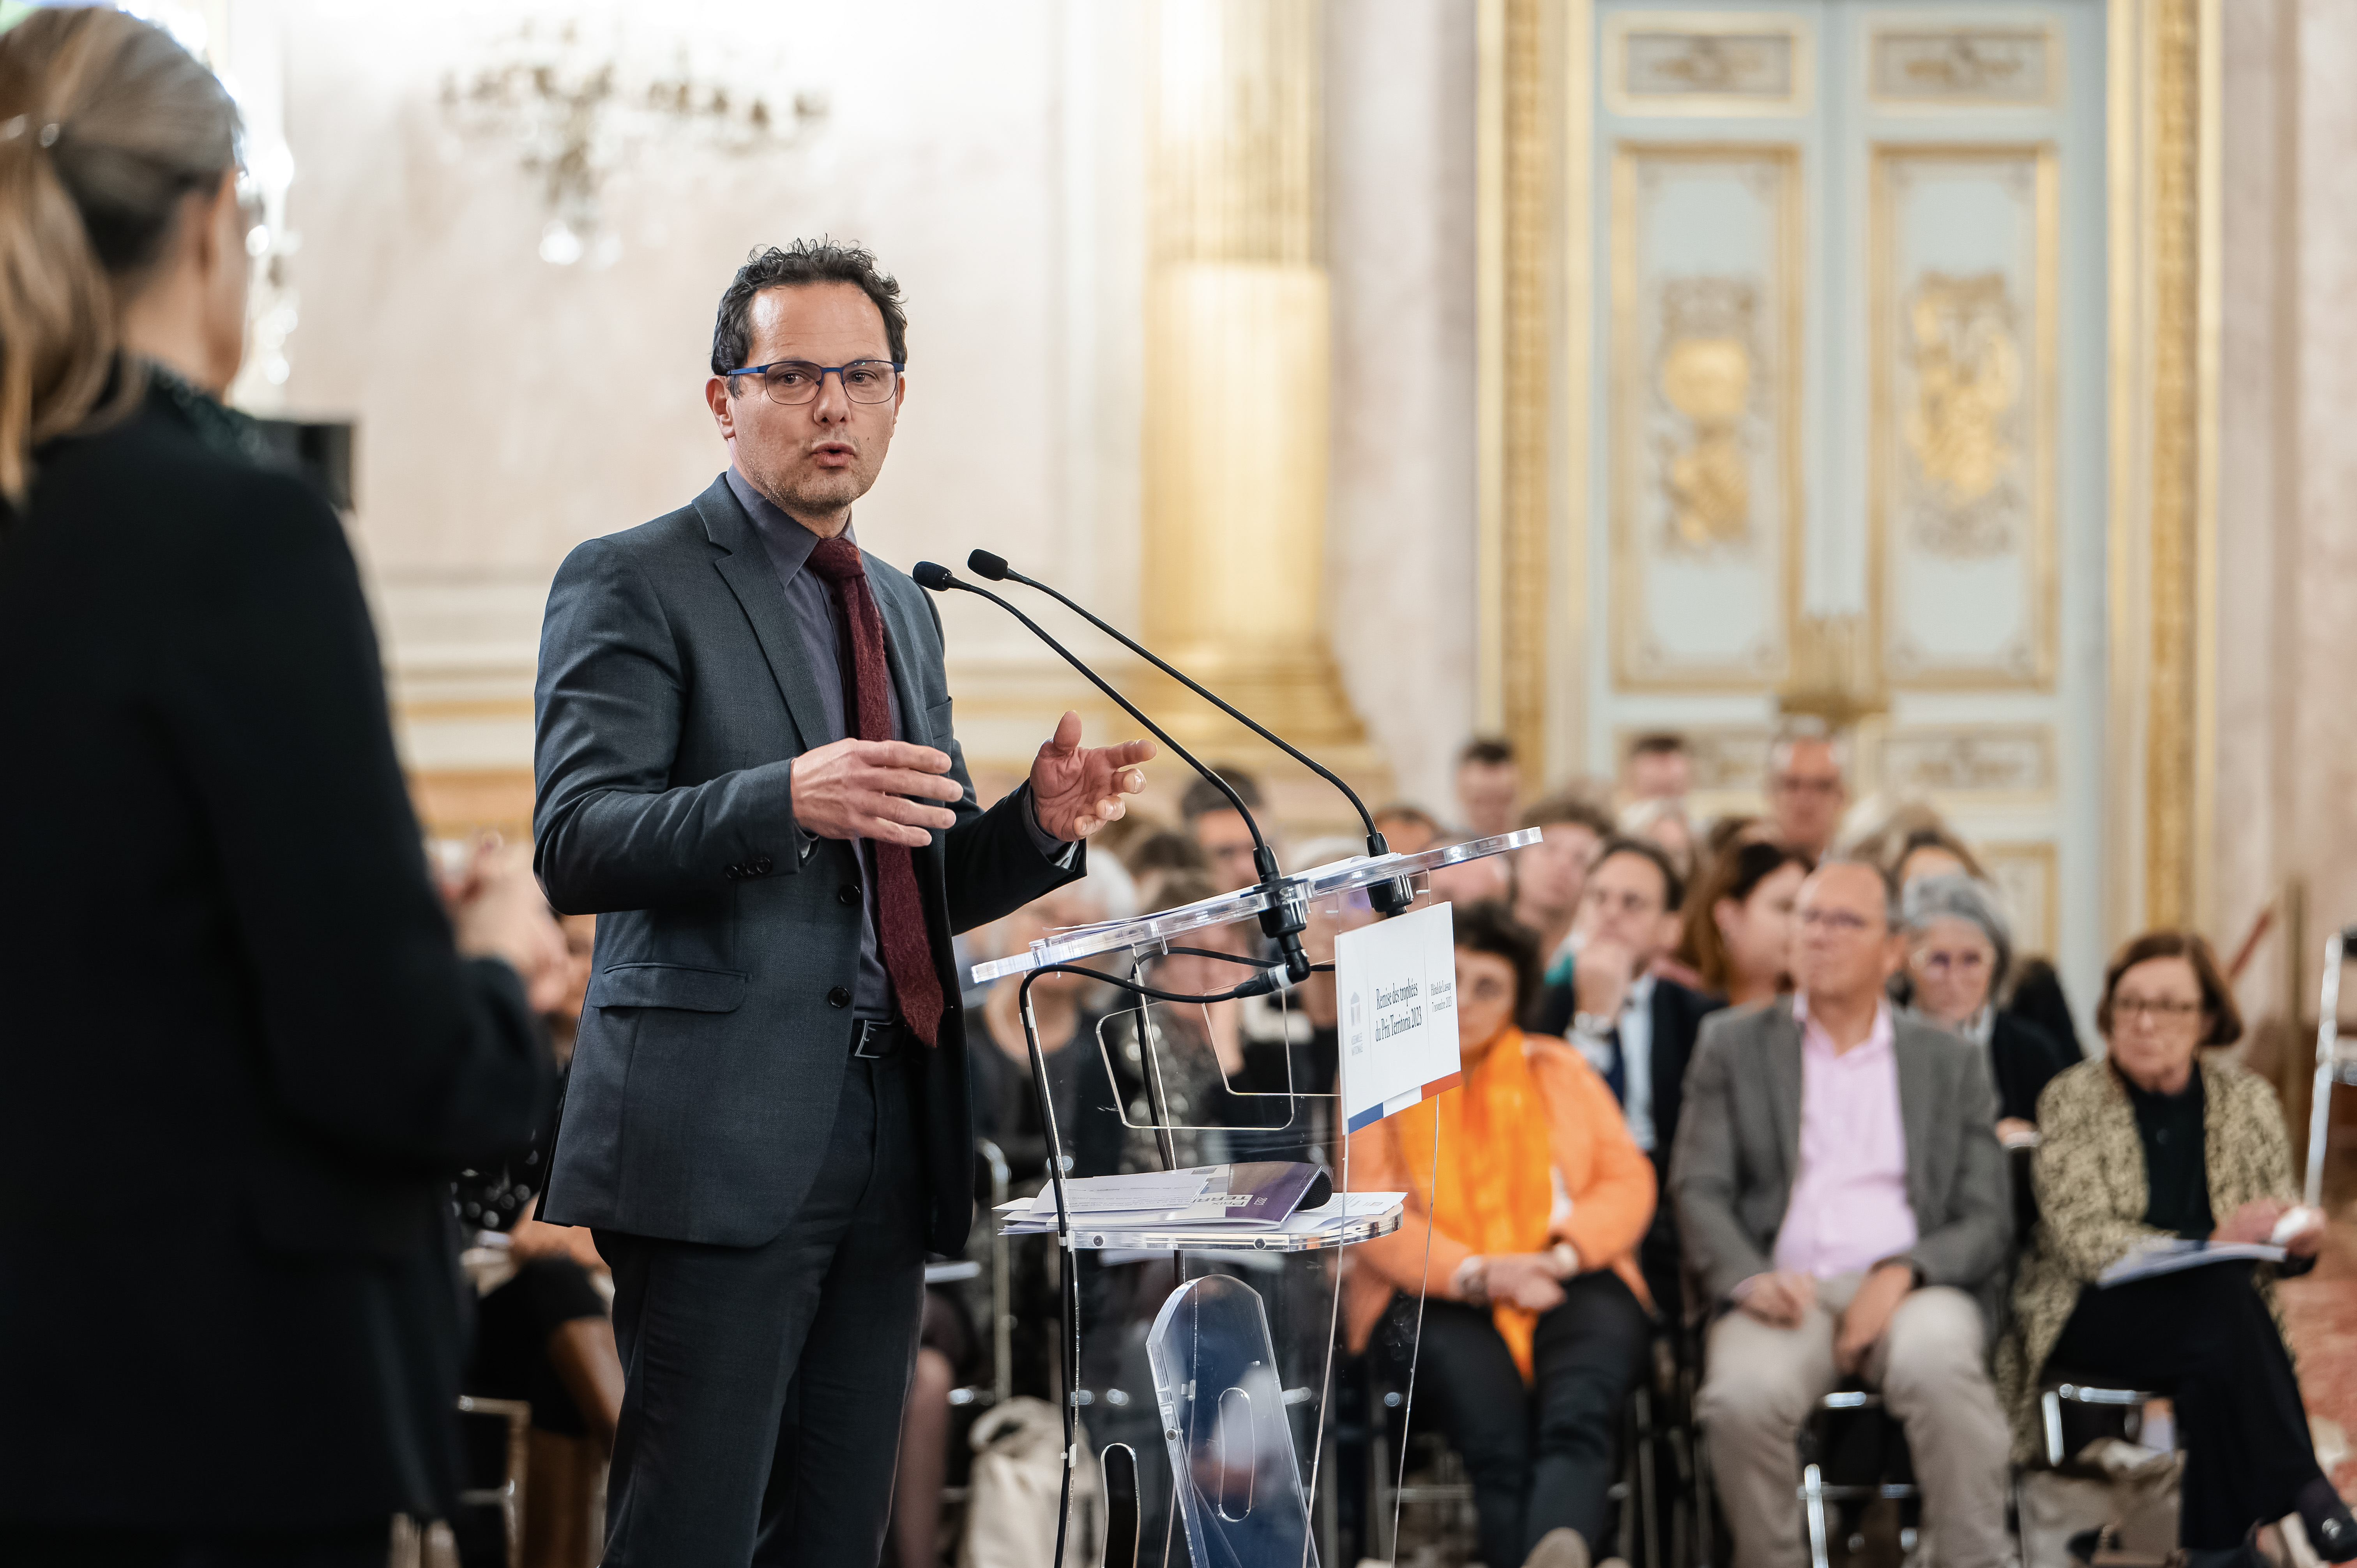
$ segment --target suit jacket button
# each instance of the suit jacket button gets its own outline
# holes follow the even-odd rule
[[[845,885],[839,888],[837,897],[839,904],[848,907],[856,905],[860,901],[860,887],[856,885]]]
[[[751,863],[751,870],[756,875],[767,875],[773,868],[773,863],[770,857],[763,854]]]
[[[849,1006],[852,999],[850,992],[845,988],[838,985],[829,990],[826,995],[827,1004],[832,1007],[841,1009]]]
[[[742,866],[732,865],[726,868],[725,875],[726,878],[732,880],[740,879],[744,874]]]

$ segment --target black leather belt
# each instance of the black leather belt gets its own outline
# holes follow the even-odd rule
[[[855,1020],[851,1037],[850,1055],[853,1058],[874,1059],[888,1058],[897,1053],[909,1032],[905,1024],[893,1020]]]

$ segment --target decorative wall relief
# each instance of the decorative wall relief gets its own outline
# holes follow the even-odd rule
[[[1964,278],[1929,271],[1915,281],[1906,305],[1908,338],[1904,350],[1911,370],[1915,395],[1901,413],[1906,522],[1913,545],[1932,555],[1964,562],[2002,554],[2014,544],[2016,525],[2025,513],[2022,402],[2025,365],[2015,306],[2002,272],[1986,272]]]
[[[1608,112],[1621,116],[1793,113],[1806,107],[1810,89],[1809,42],[1804,22],[1793,16],[1761,13],[1618,12],[1605,21],[1605,94]]]
[[[718,51],[683,30],[661,33],[642,16],[527,20],[486,41],[479,59],[445,74],[440,99],[447,123],[462,135],[510,143],[523,172],[539,184],[549,215],[538,252],[551,264],[608,263],[619,254],[620,237],[605,224],[600,195],[608,179],[655,150],[736,156],[783,150],[823,127],[829,105],[823,91],[790,87],[786,60],[757,51]]]
[[[1988,804],[1996,796],[2019,801],[2050,797],[2056,782],[2054,732],[2047,725],[1981,725],[1893,727],[1883,734],[1879,747],[1879,775],[1883,788],[1897,796],[1973,796],[1976,804]]]
[[[1873,29],[1868,52],[1869,96],[1881,107],[2042,107],[2050,103],[2061,77],[2059,38],[2044,27],[1923,27],[1900,25]]]
[[[1663,543],[1670,549],[1695,552],[1745,542],[1751,526],[1750,464],[1738,424],[1750,411],[1758,295],[1756,286],[1740,279],[1695,277],[1665,279],[1661,290],[1662,328],[1656,380],[1662,399],[1687,424],[1684,433],[1656,436],[1669,526]]]
[[[2053,147],[2046,145],[1878,145],[1871,150],[1869,193],[1869,360],[1873,385],[1869,495],[1873,597],[1887,675],[1895,686],[1953,688],[2047,687],[2054,680],[2057,604],[2054,491],[2058,179]]]
[[[1756,689],[1786,674],[1797,577],[1800,293],[1797,149],[1785,145],[1620,144],[1614,152],[1611,213],[1612,388],[1608,412],[1611,474],[1614,675],[1624,690]]]

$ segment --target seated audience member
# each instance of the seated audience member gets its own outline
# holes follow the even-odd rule
[[[1742,843],[1776,842],[1771,822],[1767,818],[1743,813],[1733,813],[1714,819],[1703,835],[1704,854],[1714,865],[1733,847]]]
[[[2048,1083],[2078,1058],[2038,1025],[1999,1011],[1993,1003],[2011,964],[2011,933],[1993,886],[1961,873],[1923,877],[1905,885],[1903,902],[1913,1015],[1986,1047],[1998,1106],[1997,1135],[2007,1142],[2036,1131],[2038,1100]]]
[[[918,1349],[906,1401],[890,1530],[893,1560],[902,1568],[931,1568],[939,1562],[940,1497],[948,1461],[950,1392],[976,1360],[978,1338],[964,1305],[950,1286],[927,1286]],[[1123,1134],[1094,1032],[1105,988],[1082,975],[1042,975],[1029,989],[1052,1095],[1059,1134],[1076,1176],[1111,1174],[1118,1168]],[[1049,1154],[1019,1007],[1020,976],[995,981],[979,1009],[979,1028],[968,1028],[967,1051],[977,1133],[1001,1146],[1018,1196],[1036,1191],[1045,1178]],[[1127,916],[1135,911],[1134,885],[1117,858],[1092,858],[1085,875],[1023,906],[1000,922],[1002,950],[1016,952],[1059,928]],[[1046,1273],[1027,1267],[1015,1277],[1017,1315],[1033,1327],[1054,1323],[1059,1307]],[[1024,1387],[1046,1391],[1051,1359],[1034,1333],[1025,1336]],[[982,1207],[981,1223],[992,1225],[996,1218]]]
[[[1156,903],[1158,886],[1173,874],[1208,875],[1209,864],[1196,837],[1188,830],[1165,828],[1131,841],[1118,858],[1131,875],[1141,906]]]
[[[1599,845],[1614,835],[1611,820],[1603,810],[1580,795],[1566,792],[1537,802],[1523,813],[1521,826],[1540,830],[1543,842],[1513,852],[1510,861],[1512,887],[1512,910],[1516,919],[1535,932],[1548,981],[1569,978],[1569,940],[1579,908],[1587,866]]]
[[[1451,903],[1461,908],[1479,902],[1509,900],[1512,890],[1510,870],[1506,856],[1492,854],[1444,865],[1426,874],[1430,904]]]
[[[1694,969],[1705,992],[1738,1007],[1766,1001],[1790,991],[1794,906],[1811,864],[1802,853],[1781,844],[1754,841],[1735,844],[1716,857],[1701,883],[1686,899],[1678,957]]]
[[[2086,1054],[2077,1031],[2076,1022],[2054,964],[2043,956],[2030,956],[2018,961],[2010,992],[2003,1003],[2002,1012],[2036,1025],[2065,1047],[2072,1063],[2083,1058]]]
[[[1099,981],[1070,973],[1049,973],[1032,982],[1029,993],[1061,1140],[1078,1175],[1112,1174],[1117,1167],[1120,1134],[1117,1122],[1090,1112],[1110,1100],[1094,1026],[1107,1005],[1119,1005]],[[1020,1010],[1022,976],[1008,976],[993,983],[978,1014],[980,1027],[968,1029],[968,1058],[976,1131],[1002,1147],[1017,1183],[1034,1184],[1046,1174],[1047,1145]],[[1020,908],[1001,922],[1004,950],[1017,953],[1058,929],[1130,916],[1137,909],[1134,883],[1119,862],[1109,856],[1092,860],[1085,875]],[[1096,963],[1111,973],[1117,966],[1108,958]]]
[[[1406,1369],[1419,1288],[1426,1288],[1415,1408],[1433,1411],[1473,1478],[1481,1561],[1491,1564],[1585,1568],[1605,1529],[1620,1408],[1641,1369],[1650,1342],[1649,1296],[1632,1254],[1654,1208],[1654,1176],[1597,1074],[1559,1042],[1524,1035],[1513,1023],[1537,982],[1536,945],[1499,903],[1458,909],[1455,921],[1458,1032],[1466,1070],[1459,1086],[1351,1135],[1349,1181],[1355,1190],[1405,1189],[1410,1217],[1397,1232],[1351,1248],[1344,1281],[1347,1341]]]
[[[1680,800],[1658,798],[1635,802],[1620,813],[1619,829],[1620,835],[1645,839],[1662,847],[1682,876],[1692,880],[1701,854],[1695,832]]]
[[[1960,875],[1986,883],[1986,872],[1962,839],[1937,823],[1913,827],[1900,841],[1890,863],[1894,874],[1903,888],[1922,878]]]
[[[1376,812],[1374,818],[1376,827],[1384,836],[1389,848],[1396,854],[1416,854],[1437,843],[1443,835],[1441,825],[1429,812],[1413,804],[1394,803]]]
[[[2233,1557],[2254,1528],[2297,1510],[2317,1552],[2332,1563],[2357,1557],[2357,1525],[2319,1466],[2292,1363],[2277,1327],[2271,1275],[2296,1270],[2218,1263],[2099,1289],[2099,1274],[2142,1245],[2179,1238],[2264,1242],[2298,1197],[2281,1110],[2269,1084],[2227,1059],[2201,1053],[2240,1037],[2240,1017],[2206,941],[2192,933],[2155,930],[2130,940],[2109,963],[2096,1018],[2109,1051],[2057,1076],[2043,1095],[2035,1180],[2040,1213],[2018,1272],[2013,1324],[1997,1362],[2012,1414],[2015,1456],[2026,1462],[2040,1446],[2039,1385],[2060,1373],[2170,1394],[2184,1454],[2179,1538],[2194,1564]],[[2284,1243],[2304,1270],[2322,1238],[2320,1219]]]
[[[1791,1568],[1803,1562],[1796,1437],[1807,1412],[1843,1379],[1863,1378],[1903,1424],[1922,1492],[1932,1559],[1946,1568],[1993,1568],[2006,1560],[2007,1428],[1985,1366],[1988,1337],[1996,1319],[2010,1230],[2007,1180],[1983,1053],[1953,1035],[1893,1015],[1882,985],[1904,957],[1895,890],[1875,865],[1837,860],[1813,871],[1800,892],[1794,1001],[1721,1015],[1705,1026],[1688,1080],[1670,1179],[1689,1265],[1717,1312],[1697,1407],[1735,1539],[1737,1568]]]
[[[1848,800],[1842,747],[1823,722],[1809,717],[1792,720],[1771,746],[1765,783],[1772,837],[1804,853],[1813,860],[1822,859],[1830,850]]]
[[[1685,1075],[1702,1021],[1721,1004],[1652,972],[1654,962],[1677,938],[1684,884],[1659,846],[1643,840],[1614,837],[1600,846],[1588,872],[1575,934],[1577,954],[1569,985],[1548,987],[1534,1017],[1539,1033],[1563,1036],[1605,1080],[1622,1108],[1633,1142],[1651,1158],[1658,1177],[1664,1170],[1679,1122]],[[1683,1312],[1675,1218],[1664,1204],[1640,1250],[1641,1262],[1655,1302],[1668,1314]]]
[[[608,1273],[587,1228],[550,1225],[536,1219],[555,1114],[530,1148],[496,1176],[462,1177],[453,1196],[485,1230],[504,1228],[514,1274],[478,1302],[472,1361],[463,1386],[472,1395],[524,1400],[532,1408],[525,1481],[524,1559],[527,1568],[552,1568],[594,1561],[599,1543],[591,1530],[590,1501],[613,1444],[623,1390],[622,1369],[600,1279]],[[595,916],[550,916],[552,930],[560,931],[565,955],[562,995],[542,1015],[562,1083],[569,1066],[593,966]],[[507,881],[538,899],[527,846],[492,847],[479,847],[471,877]]]
[[[1641,736],[1632,743],[1625,764],[1624,790],[1632,801],[1662,799],[1682,802],[1691,790],[1693,763],[1684,737],[1674,733],[1658,733]]]
[[[1198,777],[1182,796],[1181,813],[1188,831],[1197,842],[1218,893],[1250,887],[1260,879],[1254,860],[1254,840],[1248,821],[1209,779]],[[1241,769],[1230,768],[1216,770],[1256,819],[1265,815],[1263,799],[1256,779]],[[1266,822],[1261,823],[1264,833],[1272,832]]]
[[[1509,832],[1522,789],[1522,773],[1512,744],[1501,737],[1476,737],[1459,751],[1455,779],[1459,824],[1466,838],[1491,837]]]

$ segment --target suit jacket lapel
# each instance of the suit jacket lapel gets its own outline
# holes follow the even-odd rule
[[[804,748],[824,742],[823,703],[800,634],[786,614],[783,594],[764,548],[723,475],[694,503],[711,542],[726,553],[713,563],[737,599],[749,622]]]
[[[1787,1002],[1781,999],[1770,1004],[1768,1037],[1762,1058],[1768,1080],[1768,1099],[1788,1187],[1797,1175],[1803,1090],[1802,1033]]]
[[[1931,1211],[1922,1178],[1931,1147],[1933,1112],[1939,1093],[1934,1060],[1902,1020],[1895,1022],[1893,1047],[1905,1147],[1907,1184],[1910,1206],[1919,1216]]]

